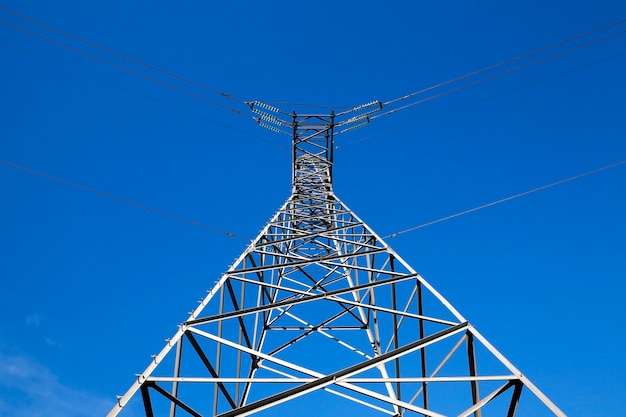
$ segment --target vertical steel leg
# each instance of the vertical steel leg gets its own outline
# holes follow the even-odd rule
[[[417,293],[418,313],[420,316],[423,315],[423,309],[422,286],[418,280],[417,285]],[[423,378],[427,377],[426,349],[425,347],[420,350],[421,362],[421,373]],[[427,382],[422,382],[423,400],[423,406],[425,409],[429,409],[428,392],[428,386]],[[420,318],[419,323],[419,336],[420,340],[425,337],[425,333],[424,320]]]
[[[143,401],[145,413],[146,413],[146,417],[154,417],[151,401],[149,393],[147,384],[145,384],[141,386],[141,393]]]
[[[515,386],[514,391],[512,395],[510,406],[507,415],[507,417],[515,417],[517,410],[523,387],[523,384],[518,382]]]
[[[470,376],[477,376],[477,368],[473,335],[469,332],[465,335],[467,336],[466,343],[467,341],[468,354],[469,370]],[[478,382],[474,380],[469,383],[471,384],[472,400],[474,405],[480,401]],[[474,417],[481,417],[482,413],[480,409],[477,409],[474,413]]]
[[[216,373],[219,377],[221,365],[221,343],[218,342],[216,349]],[[218,408],[218,404],[219,394],[218,396],[219,387],[217,383],[214,388],[213,414],[213,415],[217,415]],[[219,313],[220,315],[224,313],[224,304],[225,290],[223,286],[220,290],[220,298]],[[218,327],[218,337],[222,337],[222,330],[223,322],[219,320]]]
[[[180,338],[177,343],[176,350],[175,362],[174,367],[174,376],[179,378],[180,374],[180,370],[182,351],[183,342],[184,338]],[[178,398],[178,386],[179,385],[178,381],[174,381],[172,385],[172,396]],[[170,417],[175,417],[176,413],[176,405],[173,401],[170,407]]]

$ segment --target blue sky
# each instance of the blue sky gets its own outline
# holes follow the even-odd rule
[[[245,100],[351,106],[374,100],[390,100],[626,18],[626,3],[620,1],[434,2],[389,1],[329,2],[228,2],[64,1],[0,1],[0,6],[142,61]],[[0,164],[0,282],[0,416],[81,416],[103,414],[148,362],[218,276],[245,247],[246,242]],[[0,24],[0,159],[250,238],[256,234],[291,192],[289,138],[258,127],[251,119]],[[626,406],[626,358],[622,333],[626,270],[625,165],[394,238],[387,242],[459,309],[483,334],[570,416],[621,416]],[[364,128],[337,137],[335,191],[341,199],[382,236],[625,159],[626,34],[583,49],[377,119]],[[180,87],[185,85],[0,11],[0,19]],[[240,103],[188,86],[190,90],[223,105],[246,112]],[[285,111],[309,109],[282,103]]]

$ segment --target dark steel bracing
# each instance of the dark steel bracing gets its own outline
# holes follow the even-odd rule
[[[132,400],[141,404],[145,416],[205,416],[228,417],[254,415],[344,415],[347,409],[362,416],[514,416],[522,406],[521,394],[524,389],[546,415],[565,416],[561,411],[491,345],[422,276],[417,273],[335,195],[332,186],[334,127],[362,123],[380,102],[357,107],[336,125],[335,115],[292,115],[289,122],[279,119],[280,111],[257,102],[250,104],[263,121],[292,129],[293,141],[292,194],[243,253],[209,291],[192,313],[110,412],[109,417],[119,415]]]

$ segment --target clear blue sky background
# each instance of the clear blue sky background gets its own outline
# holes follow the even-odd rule
[[[626,18],[626,1],[422,2],[416,1],[278,2],[21,1],[1,0],[0,5],[88,40],[246,100],[297,102],[339,106],[395,98]],[[0,416],[102,416],[145,366],[217,277],[245,247],[245,242],[0,164]],[[0,159],[252,238],[290,193],[290,139],[258,127],[254,121],[0,24]],[[622,417],[626,408],[626,360],[623,327],[626,268],[626,165],[397,237],[387,241],[466,316],[500,350],[570,416]],[[576,52],[378,119],[363,129],[337,137],[335,188],[338,197],[383,236],[520,192],[626,159],[626,34]],[[0,19],[59,41],[62,37],[0,11]],[[192,88],[216,102],[245,111],[238,103]],[[94,49],[83,49],[119,64],[124,62]],[[131,64],[130,68],[163,80],[159,74]]]

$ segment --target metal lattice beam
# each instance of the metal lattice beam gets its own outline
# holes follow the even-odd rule
[[[461,314],[333,193],[332,183],[334,115],[301,115],[293,114],[290,126],[293,131],[292,194],[254,240],[223,275],[158,354],[107,416],[116,417],[140,391],[146,416],[186,414],[197,416],[235,417],[262,413],[306,396],[323,394],[328,404],[343,403],[375,415],[468,416],[481,417],[485,409],[492,415],[515,417],[525,387],[550,415],[565,416],[559,409],[473,328]],[[250,106],[261,116],[258,122],[271,123],[284,129],[289,123],[270,113],[277,110],[256,101]],[[348,118],[340,126],[355,126],[368,118],[376,105],[355,107],[356,114],[344,113]],[[151,398],[150,390],[161,394]]]

